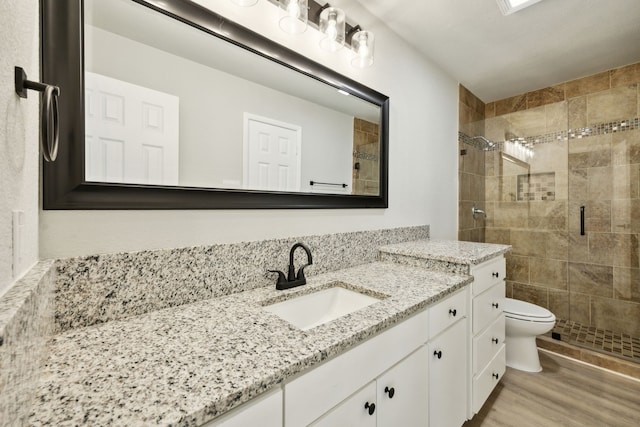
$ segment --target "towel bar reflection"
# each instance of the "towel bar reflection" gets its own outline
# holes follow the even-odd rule
[[[48,163],[56,160],[59,143],[59,122],[58,97],[60,93],[59,87],[38,82],[27,80],[27,76],[24,70],[20,67],[15,67],[15,92],[22,98],[27,98],[27,89],[35,90],[43,94],[40,110],[40,143],[43,156]]]
[[[311,186],[316,185],[323,185],[336,186],[340,186],[343,188],[349,187],[348,186],[348,184],[344,183],[334,183],[320,182],[311,180],[310,183]]]

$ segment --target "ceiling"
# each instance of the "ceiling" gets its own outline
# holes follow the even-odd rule
[[[503,16],[495,0],[354,0],[388,25],[391,29],[448,72],[483,101],[489,102],[564,82],[628,64],[640,62],[640,0],[544,0],[527,8],[507,16]]]

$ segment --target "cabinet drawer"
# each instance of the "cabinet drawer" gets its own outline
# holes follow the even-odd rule
[[[504,281],[502,281],[495,285],[473,299],[473,335],[477,335],[481,331],[500,315],[503,311],[505,292],[505,285]]]
[[[494,322],[479,335],[473,338],[473,374],[480,372],[492,359],[500,349],[504,343],[505,335],[505,319],[504,315],[500,315]]]
[[[492,391],[504,374],[506,368],[505,367],[505,347],[504,343],[498,353],[485,369],[473,379],[473,412],[477,414]]]
[[[473,286],[473,295],[479,295],[494,284],[495,284],[504,279],[506,274],[506,264],[503,256],[485,262],[476,266],[471,268],[471,274],[474,278]]]
[[[468,287],[456,293],[437,303],[433,306],[429,308],[429,337],[433,338],[448,327],[457,321],[467,316],[468,289]]]

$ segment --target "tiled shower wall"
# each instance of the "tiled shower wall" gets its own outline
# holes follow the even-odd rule
[[[484,136],[484,116],[485,104],[462,85],[459,85],[459,166],[458,170],[459,178],[459,219],[458,236],[459,240],[478,242],[484,242],[485,221],[484,217],[476,215],[475,220],[472,214],[472,207],[475,206],[480,209],[485,210],[485,153],[483,149],[484,143],[478,139],[474,140],[473,137]]]
[[[514,162],[497,149],[486,153],[486,241],[513,245],[513,249],[507,261],[507,295],[549,308],[560,318],[640,337],[640,121],[640,63],[620,68],[487,104],[485,111],[485,137],[498,142],[521,137],[534,153],[532,158]],[[580,206],[585,207],[585,235],[580,234]]]
[[[359,118],[354,118],[354,128],[353,175],[353,194],[366,195],[379,195],[379,151],[380,147],[379,140],[379,125]]]

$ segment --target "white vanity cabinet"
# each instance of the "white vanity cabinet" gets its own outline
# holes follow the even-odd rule
[[[472,320],[471,399],[468,417],[470,418],[479,411],[494,388],[502,377],[506,369],[505,350],[505,320],[503,310],[503,306],[505,295],[505,284],[504,280],[506,272],[505,259],[501,256],[471,267],[471,275],[475,278],[472,287]]]
[[[355,426],[364,427],[427,426],[428,421],[427,406],[427,348],[423,345],[416,351],[350,397],[312,424],[315,427]]]
[[[423,311],[346,352],[301,375],[285,384],[284,423],[286,427],[313,425],[321,426],[338,425],[378,425],[383,426],[406,425],[426,425],[427,380],[427,362],[425,344],[428,338],[428,311]],[[394,388],[393,398],[389,399],[389,392],[385,393],[385,388]]]
[[[468,404],[468,367],[469,353],[468,344],[469,340],[468,330],[469,326],[468,311],[469,291],[465,289],[442,301],[430,309],[430,337],[428,345],[429,367],[429,425],[435,427],[459,427],[465,422]]]
[[[282,411],[283,399],[283,395],[281,387],[277,387],[265,393],[236,408],[220,417],[209,422],[203,425],[203,427],[243,427],[250,426],[273,427],[283,427],[283,415]]]

